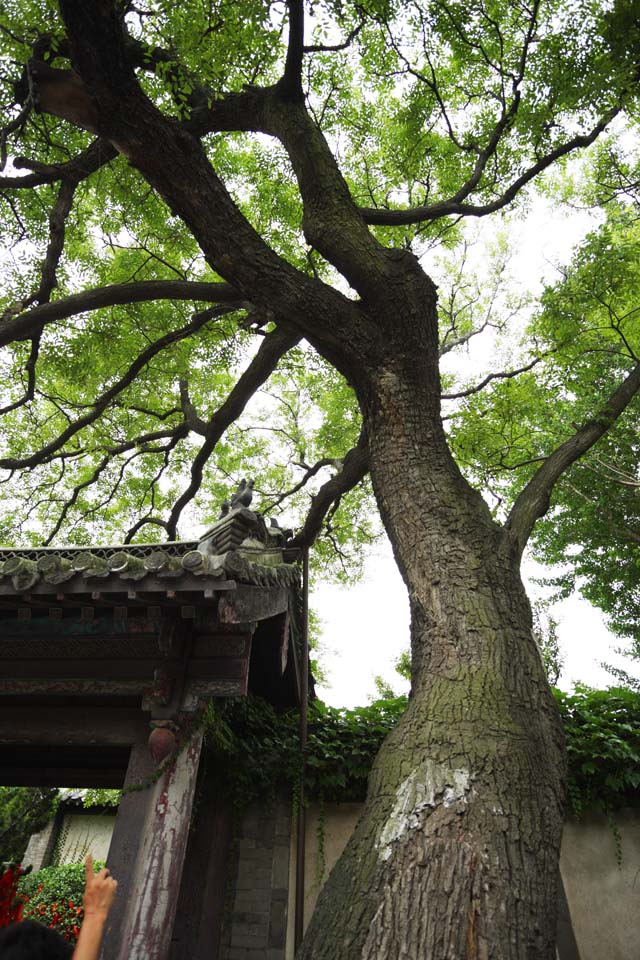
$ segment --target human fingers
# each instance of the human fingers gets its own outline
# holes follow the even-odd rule
[[[94,876],[93,861],[92,854],[88,853],[85,859],[85,879],[87,884]]]

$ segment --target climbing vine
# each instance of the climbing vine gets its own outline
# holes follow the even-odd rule
[[[206,750],[216,762],[217,780],[228,793],[237,816],[254,800],[269,801],[283,785],[289,788],[295,804],[299,804],[303,758],[305,798],[321,802],[318,829],[318,879],[323,872],[324,802],[364,800],[368,775],[382,741],[406,708],[406,697],[386,699],[357,709],[332,708],[315,701],[309,708],[308,741],[303,755],[299,741],[299,715],[293,711],[278,713],[271,704],[254,697],[215,701],[196,722],[204,724]],[[554,690],[565,729],[569,767],[568,789],[570,810],[577,817],[591,810],[606,814],[612,827],[620,860],[620,837],[612,815],[623,807],[640,807],[640,693],[627,688],[600,690],[580,688],[573,695]],[[28,897],[25,915],[57,927],[72,941],[81,916],[82,866],[76,864],[49,868],[20,881],[20,892]],[[84,801],[105,803],[104,791],[97,791]],[[108,801],[114,803],[116,793],[109,790]],[[150,784],[138,784],[138,790]]]
[[[556,699],[562,716],[567,744],[569,767],[568,795],[572,812],[577,816],[589,810],[610,814],[621,807],[640,807],[640,693],[627,688],[600,690],[583,688],[571,695],[555,690]]]
[[[571,813],[578,816],[589,810],[610,814],[624,806],[640,806],[640,693],[627,689],[594,690],[580,687],[573,695],[554,690],[564,725],[569,763],[568,793]],[[297,797],[302,767],[302,753],[299,745],[297,712],[277,713],[270,704],[252,697],[218,702],[208,708],[205,718],[205,743],[225,772],[220,779],[240,807],[255,799],[272,797],[279,784],[289,784]],[[310,705],[308,743],[304,752],[306,799],[343,802],[364,800],[369,770],[384,738],[406,708],[406,697],[396,697],[351,710],[329,707],[317,702]]]
[[[287,783],[293,786],[295,795],[301,778],[302,756],[299,740],[299,718],[296,712],[278,713],[265,701],[250,697],[216,703],[208,708],[205,723],[205,743],[223,766],[226,775],[220,777],[237,800],[248,802],[261,796],[272,796],[278,784]],[[347,802],[364,799],[369,771],[383,739],[406,708],[406,698],[400,697],[349,710],[329,707],[316,701],[309,707],[308,740],[304,753],[305,767],[305,793],[308,798]]]

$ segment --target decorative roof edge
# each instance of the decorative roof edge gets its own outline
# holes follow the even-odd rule
[[[300,580],[300,571],[296,565],[284,562],[287,541],[290,531],[282,530],[274,519],[267,525],[262,515],[248,508],[252,495],[253,481],[243,481],[230,503],[224,504],[222,515],[204,534],[200,540],[176,541],[158,544],[131,544],[108,546],[9,548],[0,548],[0,584],[9,577],[16,593],[26,592],[40,582],[58,586],[74,578],[98,580],[118,578],[124,581],[138,581],[150,576],[175,580],[186,574],[217,579],[233,579],[245,583],[263,586],[295,586]]]
[[[56,553],[48,553],[35,559],[26,552],[13,551],[9,558],[2,560],[0,554],[0,582],[9,577],[15,592],[21,593],[29,590],[41,581],[57,587],[77,576],[85,580],[102,580],[115,577],[124,581],[140,581],[149,576],[175,581],[185,574],[218,580],[231,579],[254,585],[290,587],[299,584],[300,570],[297,565],[282,562],[282,554],[276,551],[253,552],[249,556],[242,551],[232,550],[224,554],[206,554],[197,548],[188,550],[180,557],[159,548],[143,556],[125,549],[115,550],[106,556],[86,550],[78,551],[74,557]]]

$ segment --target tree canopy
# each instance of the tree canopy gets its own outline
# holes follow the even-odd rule
[[[188,522],[212,520],[230,482],[251,471],[266,510],[286,509],[302,523],[312,493],[325,483],[305,535],[324,533],[319,542],[323,562],[341,555],[343,568],[357,559],[358,544],[371,538],[372,502],[358,445],[360,420],[352,389],[341,375],[295,334],[273,329],[274,314],[256,297],[225,283],[203,254],[192,231],[104,136],[94,137],[96,119],[69,86],[69,38],[54,3],[4,3],[2,12],[4,108],[1,226],[7,245],[3,264],[2,453],[5,493],[16,508],[4,513],[0,533],[3,541],[72,539],[80,543],[100,537],[150,539],[178,535]],[[459,250],[462,217],[482,217],[509,206],[541,172],[591,142],[633,101],[637,71],[631,40],[638,24],[629,5],[407,2],[354,4],[316,3],[307,14],[306,36],[286,46],[287,10],[277,2],[126,5],[126,59],[146,95],[167,116],[196,133],[235,204],[276,257],[300,273],[353,296],[358,279],[331,257],[305,231],[302,200],[334,208],[337,202],[301,163],[297,147],[260,102],[258,91],[282,83],[299,60],[311,121],[319,125],[342,167],[353,200],[381,243],[409,247],[426,257],[438,246]],[[511,460],[540,458],[583,412],[593,412],[625,363],[596,368],[583,334],[573,335],[587,313],[561,318],[562,306],[581,277],[568,278],[548,295],[522,367],[550,350],[554,359],[513,379],[495,380],[465,401],[464,431],[454,430],[460,462],[478,470],[471,451],[488,443],[487,431],[508,431],[514,411],[544,409],[544,392],[571,368],[579,379],[580,409],[558,408],[544,438],[527,430],[526,452],[510,446]],[[485,321],[476,301],[462,310],[441,295],[441,351],[461,351]],[[555,560],[565,548],[547,523],[539,537]],[[603,234],[583,253],[583,278],[598,251],[607,253]],[[612,468],[633,473],[631,442],[621,458],[613,454]],[[496,437],[485,450],[495,461],[482,467],[484,480],[496,469]],[[350,448],[353,452],[350,477],[340,468]],[[628,441],[635,427],[628,419],[620,428]],[[292,4],[291,31],[301,12]],[[624,355],[621,338],[609,342]]]

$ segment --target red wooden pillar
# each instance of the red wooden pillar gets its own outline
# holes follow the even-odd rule
[[[145,743],[133,748],[122,802],[118,815],[107,862],[119,885],[117,900],[105,934],[101,960],[167,960],[170,950],[202,743],[202,730],[190,735],[171,763],[156,781],[142,790],[126,791],[126,787],[145,778],[155,767]]]

